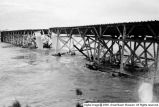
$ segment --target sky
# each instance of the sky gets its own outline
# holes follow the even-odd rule
[[[159,0],[0,0],[0,30],[4,30],[9,29],[7,30],[24,29],[49,28],[51,27],[72,26],[86,25],[95,24],[117,23],[119,22],[140,21],[155,20],[159,20]]]

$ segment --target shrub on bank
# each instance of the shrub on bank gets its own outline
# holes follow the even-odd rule
[[[8,107],[22,107],[22,106],[18,100],[15,100],[11,106]],[[24,106],[27,107],[31,107],[28,105]]]

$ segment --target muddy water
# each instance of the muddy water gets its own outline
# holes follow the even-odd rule
[[[0,43],[0,106],[6,105],[6,106],[10,105],[16,99],[20,101],[23,106],[27,104],[32,106],[30,107],[75,107],[76,103],[91,102],[138,102],[138,97],[137,92],[139,83],[137,80],[125,78],[117,78],[111,77],[109,73],[104,73],[97,71],[93,71],[88,69],[84,66],[86,61],[83,56],[78,56],[70,57],[72,56],[56,57],[50,55],[54,51],[48,50],[37,50],[23,49],[19,47],[14,47],[9,44],[4,43]],[[78,88],[82,93],[81,95],[77,95],[76,91]]]

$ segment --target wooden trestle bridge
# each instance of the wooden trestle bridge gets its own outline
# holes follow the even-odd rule
[[[145,21],[141,22],[137,22],[121,23],[106,24],[82,26],[64,27],[54,27],[49,29],[50,34],[52,34],[52,37],[56,37],[56,52],[58,53],[62,52],[64,48],[68,50],[70,52],[74,51],[78,51],[83,54],[86,58],[98,64],[108,61],[112,64],[118,64],[120,68],[119,70],[122,74],[123,73],[126,66],[131,66],[135,67],[137,65],[144,69],[146,71],[150,71],[155,72],[155,76],[159,71],[159,21]],[[2,32],[2,41],[7,42],[9,41],[4,40],[3,37],[12,38],[18,34],[14,34],[14,30],[11,34],[8,35],[8,31],[4,31],[6,32]],[[64,45],[60,46],[59,47],[59,43]]]
[[[48,34],[48,29],[28,29],[26,30],[18,30],[6,31],[2,31],[1,34],[1,42],[4,42],[12,44],[18,46],[24,46],[24,45],[32,42],[31,38],[32,40],[33,36],[34,38],[35,32],[42,32],[44,34]]]

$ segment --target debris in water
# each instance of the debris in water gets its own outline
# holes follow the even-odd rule
[[[82,95],[83,94],[81,90],[80,89],[76,89],[76,95]]]
[[[86,67],[92,70],[98,70],[98,68],[94,63],[92,64],[86,64]]]
[[[76,107],[84,107],[78,102],[76,105]]]
[[[72,56],[76,55],[76,53],[74,52],[70,52],[71,57]]]
[[[118,77],[122,75],[118,72],[113,72],[112,75],[114,77]]]
[[[126,73],[124,73],[114,71],[111,75],[114,77],[123,77],[126,78],[134,76]]]
[[[20,102],[16,100],[11,107],[21,107],[21,106]]]
[[[61,57],[61,53],[56,53],[58,54],[52,54],[52,56],[57,56]]]

